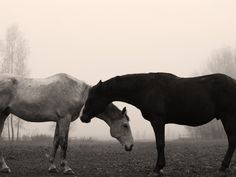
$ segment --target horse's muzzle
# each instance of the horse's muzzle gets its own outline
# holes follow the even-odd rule
[[[131,151],[133,147],[133,144],[132,144],[129,146],[125,145],[125,150],[127,151]]]
[[[92,120],[87,116],[83,115],[80,117],[80,120],[84,123],[88,123]]]

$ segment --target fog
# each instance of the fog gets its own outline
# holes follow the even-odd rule
[[[19,28],[24,34],[30,50],[27,66],[30,70],[30,77],[47,77],[56,73],[67,73],[92,85],[97,83],[100,79],[106,80],[113,76],[131,73],[152,72],[170,72],[182,76],[191,76],[202,68],[213,52],[220,48],[236,46],[236,1],[232,0],[156,0],[121,0],[117,1],[109,0],[49,0],[32,1],[28,0],[0,1],[0,40],[4,40],[6,29],[13,24],[17,24]],[[103,139],[110,139],[108,126],[100,120],[95,119],[89,124],[82,124],[79,119],[72,124],[70,137],[89,137]],[[135,138],[155,139],[150,124],[142,118],[139,110],[132,106],[125,103],[116,103],[120,107],[127,106],[131,127]],[[24,123],[24,129],[22,133],[28,135],[44,133],[54,135],[50,127],[50,123]],[[176,138],[186,134],[183,127],[169,124],[166,131],[169,138]]]

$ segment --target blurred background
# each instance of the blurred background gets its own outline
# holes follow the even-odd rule
[[[0,4],[0,61],[2,73],[10,73],[35,78],[44,78],[60,72],[69,74],[92,85],[96,84],[100,79],[106,80],[114,76],[132,73],[155,72],[170,72],[179,76],[188,77],[217,72],[225,73],[236,78],[236,0],[151,0],[147,1],[141,0],[88,0],[42,0],[38,1],[24,0],[2,0]],[[6,139],[13,140],[29,139],[34,136],[53,136],[55,123],[30,123],[11,116],[5,124],[3,135]],[[191,138],[200,139],[204,138],[217,139],[225,136],[220,121],[214,121],[198,129],[175,125],[167,125],[166,131],[167,139]],[[89,124],[82,124],[79,119],[71,124],[70,138],[88,138],[106,140],[111,140],[108,126],[100,120],[95,119]],[[127,106],[128,113],[132,130],[135,140],[154,140],[154,134],[149,122],[143,119],[139,110],[132,106],[125,103],[115,102],[120,108]]]

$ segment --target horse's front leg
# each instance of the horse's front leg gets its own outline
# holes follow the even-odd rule
[[[66,159],[66,153],[68,145],[68,138],[69,128],[71,120],[71,116],[66,116],[66,117],[61,119],[58,121],[59,125],[59,142],[61,149],[61,165],[63,168],[63,173],[66,174],[74,174],[73,170],[70,168]]]
[[[54,137],[53,143],[53,147],[49,160],[50,165],[48,171],[51,173],[56,173],[58,172],[56,166],[54,162],[56,153],[59,145],[59,130],[58,123],[56,123],[56,127]]]
[[[0,149],[0,172],[5,173],[10,173],[11,171],[9,167],[7,165],[4,159],[2,151]],[[4,112],[2,112],[0,116],[0,136],[1,138],[1,134],[4,126],[4,123],[6,119],[9,114]]]
[[[163,175],[163,169],[165,165],[166,162],[165,161],[164,146],[165,148],[165,124],[161,122],[152,121],[151,124],[154,130],[156,140],[157,156],[157,162],[155,167],[154,172],[152,175],[156,176],[160,176]]]

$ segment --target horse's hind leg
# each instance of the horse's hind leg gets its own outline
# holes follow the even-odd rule
[[[55,173],[57,172],[56,165],[54,163],[55,157],[59,144],[59,130],[58,123],[56,123],[55,134],[54,133],[53,147],[53,151],[52,149],[51,155],[49,159],[50,165],[48,171],[51,173]]]
[[[227,135],[228,141],[228,148],[225,156],[222,162],[222,164],[220,170],[221,171],[225,171],[228,167],[229,169],[230,162],[236,147],[236,118],[230,117],[226,117],[228,118],[223,119],[225,118],[221,119],[221,120],[223,124],[225,131]]]
[[[68,136],[71,119],[71,116],[69,115],[65,117],[58,120],[59,130],[59,142],[61,149],[61,165],[63,168],[63,173],[66,174],[74,174],[73,170],[70,168],[66,159],[66,154],[68,143]]]
[[[11,171],[9,167],[7,165],[4,159],[2,151],[0,150],[0,172],[5,173],[10,173]],[[6,111],[4,112],[2,112],[0,116],[0,137],[4,126],[4,123],[6,119],[9,114],[10,113],[6,113]]]

